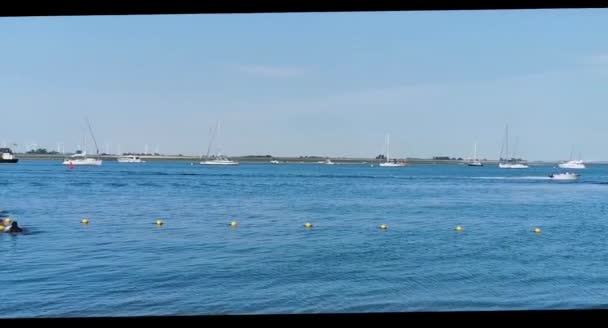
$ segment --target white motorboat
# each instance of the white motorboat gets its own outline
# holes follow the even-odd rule
[[[124,163],[146,163],[138,156],[130,155],[128,156],[123,156],[116,158],[117,162]]]
[[[550,174],[549,177],[554,180],[566,180],[570,181],[573,180],[577,180],[580,176],[580,175],[573,173],[568,172],[564,173]]]

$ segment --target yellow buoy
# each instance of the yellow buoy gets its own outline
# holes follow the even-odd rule
[[[314,226],[310,223],[305,223],[305,227],[307,228],[311,228]]]
[[[80,222],[83,224],[89,224],[89,220],[85,218],[86,219],[84,219]]]
[[[160,226],[164,224],[165,223],[161,220],[157,220],[156,223],[156,225]]]
[[[384,224],[383,224],[379,226],[379,228],[384,230],[388,229],[388,225]]]
[[[536,233],[541,233],[541,229],[539,228],[535,228],[534,231]]]
[[[463,227],[459,226],[457,226],[456,229],[456,231],[463,231],[464,230]]]
[[[9,217],[10,218],[5,218],[4,220],[4,224],[8,226],[9,225],[11,224],[13,220]]]
[[[230,224],[231,227],[237,227],[238,226],[238,222],[236,221],[232,221]]]

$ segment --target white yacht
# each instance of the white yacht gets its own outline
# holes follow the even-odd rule
[[[326,160],[322,161],[321,161],[316,162],[320,164],[331,165],[335,165],[335,163],[330,160],[332,159],[327,158]]]
[[[529,168],[529,166],[528,165],[524,163],[510,162],[503,162],[499,163],[499,168],[510,169],[522,169]]]
[[[277,160],[271,160],[270,163],[273,164],[280,164],[281,162]]]
[[[478,167],[483,166],[482,162],[477,158],[477,143],[474,144],[474,149],[473,158],[468,162],[467,163],[468,166],[474,166]]]
[[[239,163],[235,161],[229,159],[223,156],[219,155],[217,157],[203,161],[200,162],[201,165],[238,165]]]
[[[529,168],[528,164],[524,161],[516,159],[515,156],[515,149],[509,160],[509,143],[508,124],[505,130],[505,138],[499,159],[499,168],[508,169],[524,169]],[[505,158],[502,157],[503,153],[503,147],[504,149],[506,144],[506,149],[504,153]]]
[[[573,160],[573,157],[574,147],[573,145],[571,152],[569,161],[563,162],[557,165],[561,168],[572,169],[585,169],[586,167],[584,163],[581,158],[580,153],[579,155],[579,159],[577,160]]]
[[[586,167],[582,160],[572,160],[570,161],[564,162],[559,164],[558,166],[561,168],[574,169],[585,169]]]
[[[238,165],[240,164],[236,161],[231,160],[224,155],[220,154],[218,151],[216,155],[209,156],[213,142],[217,134],[219,133],[220,124],[218,120],[215,130],[212,133],[210,141],[208,146],[208,150],[204,160],[200,161],[200,165],[213,165],[217,166],[234,165]],[[201,158],[202,160],[202,155]]]
[[[146,163],[138,156],[133,155],[129,155],[127,156],[123,156],[116,158],[117,162],[124,163]]]
[[[63,164],[64,165],[88,165],[97,166],[102,165],[102,160],[89,157],[86,156],[86,152],[76,152],[78,153],[74,154],[68,158],[64,159]]]
[[[382,163],[379,163],[379,166],[384,167],[402,167],[407,165],[403,162],[398,162],[395,158],[392,162],[390,159],[390,138],[388,134],[386,136],[386,161]]]
[[[90,157],[87,157],[86,150],[86,138],[83,138],[83,151],[78,151],[74,154],[68,158],[64,159],[63,165],[75,166],[73,165],[85,165],[98,166],[102,165],[102,160]],[[93,140],[96,148],[97,154],[99,154],[99,150],[97,145],[96,140],[93,134],[90,123],[87,118],[86,120],[92,140]]]

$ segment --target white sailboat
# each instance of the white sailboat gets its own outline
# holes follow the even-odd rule
[[[87,157],[86,150],[86,137],[83,137],[83,151],[78,151],[74,154],[68,158],[64,159],[62,164],[71,166],[80,165],[94,166],[98,166],[102,165],[102,160],[90,157]],[[87,120],[87,124],[92,138],[94,142],[96,148],[97,154],[99,154],[99,150],[88,119]]]
[[[210,157],[209,155],[211,150],[212,145],[216,135],[219,134],[219,128],[221,123],[217,122],[216,129],[212,132],[212,136],[210,140],[206,156],[204,157],[207,158],[199,163],[202,165],[223,165],[221,166],[230,165],[238,165],[239,163],[235,161],[229,159],[224,155],[222,155],[219,151],[214,155]],[[202,160],[202,155],[201,158]]]
[[[380,167],[402,167],[406,165],[405,163],[401,162],[397,162],[397,160],[390,161],[390,138],[388,134],[386,136],[386,161],[382,163],[378,163]]]
[[[530,167],[523,161],[517,160],[515,157],[515,150],[513,154],[509,160],[509,143],[508,124],[505,130],[505,139],[503,143],[503,147],[501,147],[501,152],[499,162],[499,168],[512,169],[524,169]],[[504,154],[505,158],[502,157],[503,153],[503,148],[506,144],[506,149]]]
[[[574,146],[573,147],[570,156],[570,160],[559,164],[558,166],[561,168],[572,169],[585,169],[586,167],[584,163],[581,158],[580,153],[579,155],[579,159],[577,160],[572,160],[573,156]]]
[[[483,166],[482,162],[477,158],[477,143],[474,144],[473,158],[466,164],[469,166]]]

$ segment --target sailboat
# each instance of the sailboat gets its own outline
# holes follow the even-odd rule
[[[574,147],[573,145],[571,152],[569,161],[561,163],[558,165],[560,168],[575,169],[585,169],[586,167],[584,163],[581,158],[580,153],[579,156],[579,160],[573,160],[573,155]]]
[[[379,166],[384,167],[401,167],[406,165],[406,164],[402,162],[398,162],[394,159],[392,163],[390,160],[390,138],[388,134],[386,136],[386,156],[386,161],[382,163],[379,163]]]
[[[524,169],[530,167],[525,162],[517,160],[515,157],[515,150],[513,154],[510,159],[508,158],[509,154],[509,143],[508,124],[505,130],[505,140],[503,143],[503,148],[506,144],[505,158],[502,157],[503,153],[503,149],[501,146],[501,152],[499,162],[499,168],[512,169]]]
[[[483,166],[482,162],[477,158],[477,143],[475,143],[474,146],[474,154],[472,159],[466,164],[469,166]]]
[[[218,153],[210,157],[209,155],[211,150],[212,145],[216,135],[217,135],[219,130],[220,124],[218,121],[217,123],[215,131],[212,131],[212,135],[209,143],[207,152],[206,157],[205,155],[206,160],[200,162],[201,165],[238,165],[239,163],[235,161],[230,160],[224,155],[218,152]],[[202,155],[201,158],[202,160]]]
[[[86,139],[87,138],[83,137],[83,151],[78,151],[74,154],[68,158],[64,159],[62,165],[68,165],[71,167],[77,165],[87,165],[98,166],[102,165],[102,160],[90,157],[87,157],[86,150]],[[97,154],[99,154],[99,150],[94,136],[91,127],[90,123],[87,118],[87,124],[92,138],[94,142],[96,148]]]

